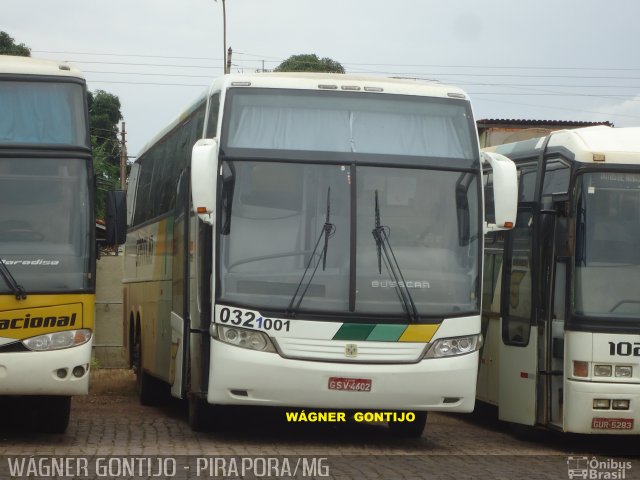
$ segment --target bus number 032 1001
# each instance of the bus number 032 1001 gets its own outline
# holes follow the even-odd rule
[[[265,318],[261,317],[257,318],[255,313],[248,311],[244,311],[236,309],[225,308],[220,309],[219,318],[220,322],[248,328],[256,328],[266,330],[284,331],[288,332],[290,329],[290,321],[286,320]]]

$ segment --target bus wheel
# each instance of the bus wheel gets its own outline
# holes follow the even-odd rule
[[[411,438],[420,438],[424,431],[427,419],[427,412],[415,412],[415,420],[412,422],[403,421],[405,422],[388,422],[389,432],[396,437]]]
[[[212,420],[212,407],[199,395],[195,393],[190,393],[188,396],[188,422],[192,430],[196,432],[206,432],[211,428]]]
[[[71,396],[44,396],[38,398],[38,404],[39,408],[38,415],[38,420],[36,428],[43,433],[64,433],[68,426],[70,417],[71,401]]]
[[[133,363],[136,376],[136,388],[140,403],[146,406],[154,405],[156,400],[156,394],[154,380],[151,376],[144,372],[142,362],[142,343],[139,335],[137,341],[135,348],[134,360]]]

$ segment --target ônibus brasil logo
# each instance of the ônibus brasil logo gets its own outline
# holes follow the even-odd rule
[[[632,467],[631,461],[612,459],[600,460],[595,457],[590,458],[587,456],[569,456],[567,460],[568,474],[568,479],[603,480],[623,480],[627,478],[627,473]]]

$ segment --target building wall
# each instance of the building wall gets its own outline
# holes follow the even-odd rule
[[[520,141],[536,138],[543,137],[555,130],[561,129],[564,127],[552,128],[554,127],[543,128],[539,127],[531,128],[519,128],[497,127],[490,128],[484,129],[480,132],[480,147],[482,148]]]
[[[122,292],[122,282],[124,259],[124,255],[103,255],[97,262],[95,335],[94,340],[94,357],[99,368],[128,368],[128,363],[125,359],[123,341],[122,311],[123,307]]]

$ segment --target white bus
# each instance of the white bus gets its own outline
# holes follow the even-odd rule
[[[20,424],[48,432],[64,432],[68,425],[72,395],[87,394],[94,320],[96,254],[94,210],[94,182],[87,108],[87,93],[85,81],[77,69],[65,63],[21,57],[0,56],[0,395],[21,397]]]
[[[189,398],[189,421],[194,429],[204,429],[223,405],[246,405],[416,412],[415,422],[391,422],[391,428],[403,435],[421,435],[428,410],[467,412],[474,406],[480,332],[480,302],[483,220],[480,153],[469,98],[457,88],[419,84],[413,81],[321,74],[226,75],[213,83],[208,92],[144,148],[134,166],[129,195],[130,216],[125,269],[125,321],[131,362],[137,373],[140,398],[144,404],[154,400],[153,378],[169,383],[173,396]],[[508,160],[487,159],[506,177],[495,183],[495,220],[488,228],[507,228],[515,219],[515,166]],[[512,210],[502,209],[511,199]]]
[[[485,266],[483,284],[483,330],[485,342],[481,355],[477,394],[479,399],[497,406],[500,419],[522,425],[541,426],[574,433],[640,434],[640,128],[612,128],[599,126],[553,133],[543,138],[524,141],[492,148],[515,161],[519,175],[519,206],[516,228],[508,233],[490,233],[485,238]]]

